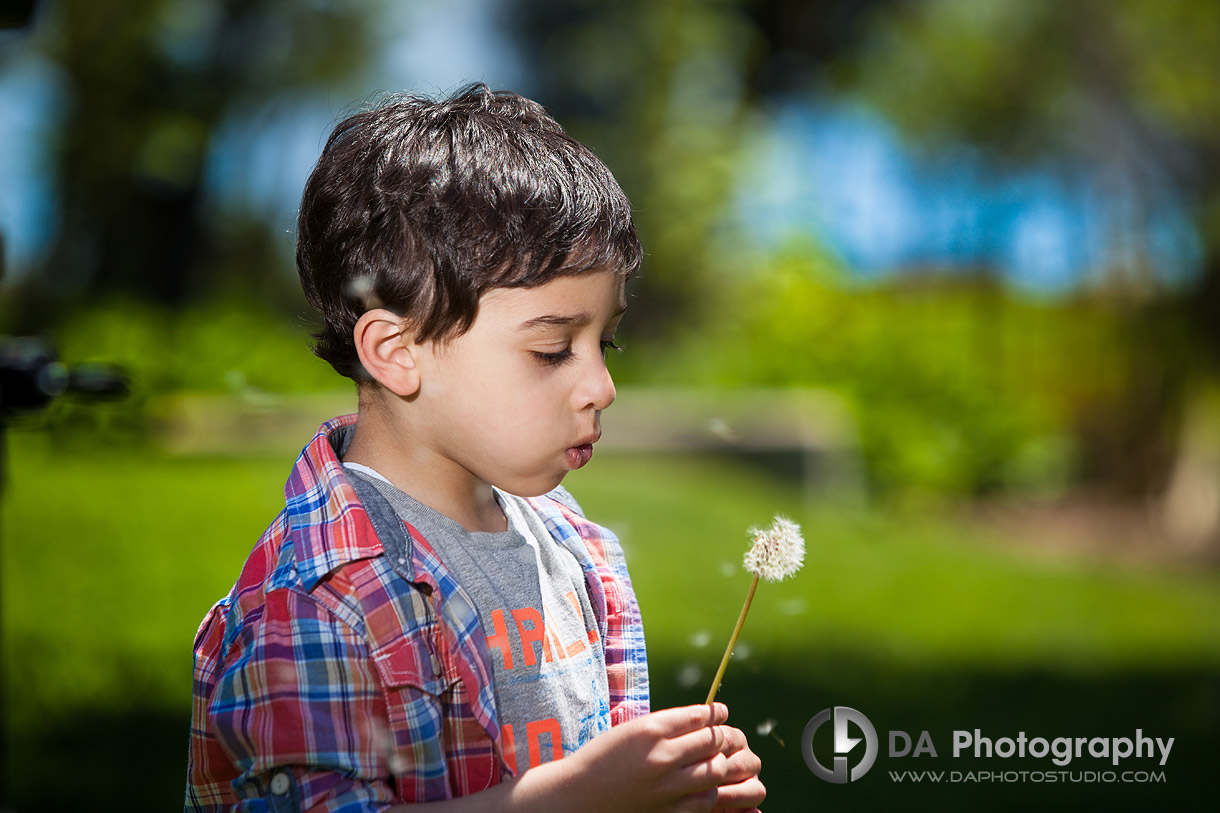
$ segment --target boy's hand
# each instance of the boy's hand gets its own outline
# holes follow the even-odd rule
[[[761,759],[750,750],[745,734],[741,730],[728,726],[720,726],[725,735],[725,745],[722,752],[728,760],[728,768],[725,781],[718,789],[715,811],[746,808],[754,813],[758,813],[757,807],[764,799],[766,791],[759,778]]]
[[[761,802],[766,792],[757,776],[761,762],[747,747],[743,732],[723,725],[728,715],[727,707],[719,703],[666,709],[620,725],[599,736],[571,756],[555,764],[573,772],[570,776],[572,788],[579,791],[583,811],[707,811],[716,808],[752,808]]]
[[[667,709],[615,726],[579,749],[574,755],[529,769],[517,779],[470,796],[413,806],[395,806],[393,813],[422,810],[450,813],[483,813],[487,811],[558,811],[565,813],[691,813],[714,810],[748,810],[755,813],[766,792],[758,777],[761,761],[749,748],[741,730],[724,725],[729,713],[725,705],[716,703]]]

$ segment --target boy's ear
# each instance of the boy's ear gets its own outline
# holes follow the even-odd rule
[[[374,309],[364,313],[356,323],[353,333],[354,342],[360,361],[369,375],[393,393],[403,397],[409,397],[419,390],[419,370],[415,362],[410,334],[404,330],[401,317],[386,309]]]

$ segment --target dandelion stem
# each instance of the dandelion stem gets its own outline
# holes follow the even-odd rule
[[[744,604],[721,661],[705,703],[712,703],[718,691],[720,684],[750,608],[759,580],[759,575],[755,574],[750,585]]]

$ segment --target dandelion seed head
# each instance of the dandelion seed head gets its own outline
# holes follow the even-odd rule
[[[744,557],[744,566],[750,572],[768,581],[780,581],[794,574],[803,564],[805,548],[799,525],[781,516],[777,516],[769,529],[750,528],[749,532],[754,541]]]

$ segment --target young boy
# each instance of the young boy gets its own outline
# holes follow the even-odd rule
[[[307,184],[299,213],[298,268],[306,295],[324,319],[315,352],[358,383],[358,413],[325,423],[301,455],[285,489],[286,507],[257,544],[230,595],[211,609],[196,638],[193,722],[186,807],[191,810],[385,810],[395,804],[436,803],[437,810],[632,811],[754,808],[764,797],[758,761],[720,703],[648,713],[648,683],[641,620],[620,547],[610,532],[587,521],[560,483],[567,472],[587,464],[600,435],[599,415],[616,397],[604,359],[625,308],[624,285],[642,257],[626,198],[607,168],[532,101],[477,85],[443,101],[397,96],[338,124]]]

